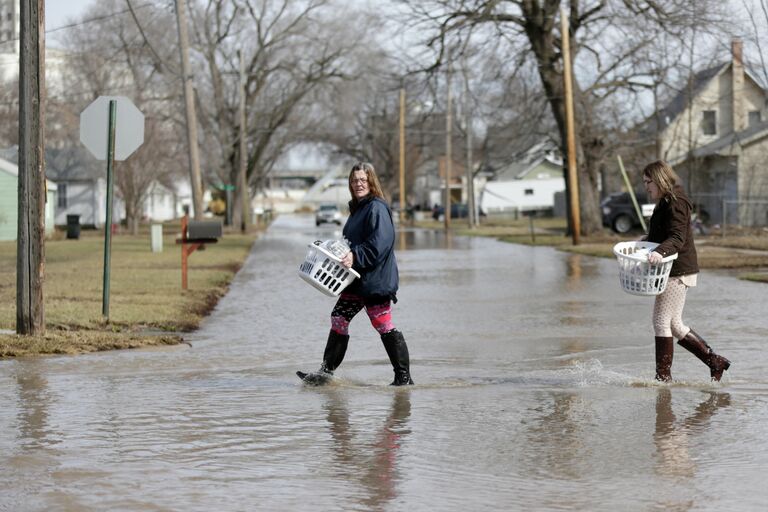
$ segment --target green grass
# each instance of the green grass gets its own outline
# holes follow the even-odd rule
[[[757,282],[768,283],[768,273],[748,273],[739,276],[740,279]]]
[[[188,290],[181,290],[181,246],[174,243],[180,226],[176,223],[164,226],[164,250],[160,253],[151,253],[148,229],[137,236],[119,234],[112,237],[109,306],[109,321],[102,316],[104,239],[102,231],[83,231],[80,240],[66,240],[60,235],[45,242],[45,269],[43,289],[46,327],[53,332],[94,331],[109,342],[104,333],[129,333],[134,336],[144,331],[181,332],[194,330],[225,293],[231,280],[244,261],[256,236],[256,231],[247,234],[227,233],[215,244],[211,244],[189,255]],[[0,242],[0,329],[15,329],[16,307],[16,242]],[[1,346],[13,343],[12,336],[0,335],[0,354],[4,353]]]

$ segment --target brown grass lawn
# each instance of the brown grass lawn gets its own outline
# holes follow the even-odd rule
[[[189,290],[181,291],[181,247],[174,242],[180,228],[178,222],[164,225],[164,250],[160,253],[151,253],[148,227],[138,235],[118,234],[112,237],[109,312],[108,322],[102,315],[104,240],[102,231],[83,231],[80,240],[66,240],[61,232],[45,243],[45,279],[43,287],[47,337],[35,339],[0,333],[0,357],[41,353],[69,353],[181,342],[181,336],[171,334],[194,330],[224,294],[231,280],[244,261],[257,234],[256,229],[244,235],[237,232],[226,232],[221,240],[191,254],[189,261]],[[0,329],[14,329],[16,310],[16,242],[0,242]]]
[[[632,233],[628,235],[618,235],[607,229],[589,237],[581,237],[579,246],[573,246],[571,237],[566,235],[566,222],[564,218],[533,218],[533,235],[529,218],[521,218],[517,220],[506,219],[496,220],[484,218],[481,226],[473,230],[467,229],[465,219],[452,219],[452,229],[458,234],[474,236],[490,236],[506,242],[533,245],[551,246],[564,251],[601,257],[614,258],[612,247],[619,242],[638,238],[642,233]],[[768,283],[768,241],[768,229],[738,229],[729,227],[727,231],[728,236],[722,237],[718,231],[714,230],[707,236],[696,236],[696,243],[700,267],[704,269],[724,268],[750,270],[739,277]],[[444,228],[442,222],[426,221],[418,225],[438,229]]]
[[[164,225],[164,252],[151,253],[148,225],[139,235],[117,234],[112,243],[109,321],[102,316],[103,267],[104,245],[103,232],[83,230],[80,240],[66,240],[62,231],[46,242],[44,303],[47,332],[42,336],[31,337],[0,333],[0,357],[46,354],[70,354],[115,349],[178,344],[183,341],[181,334],[195,329],[225,293],[231,280],[244,261],[258,233],[255,229],[249,233],[227,232],[220,241],[192,254],[189,261],[189,290],[182,292],[180,246],[174,243],[180,228],[178,222]],[[640,235],[622,237],[607,230],[596,235],[582,238],[580,246],[573,246],[571,239],[565,235],[565,220],[556,218],[534,218],[532,236],[530,219],[488,221],[475,230],[468,230],[463,219],[453,220],[452,230],[458,234],[495,237],[506,242],[552,246],[562,250],[595,256],[613,258],[612,247],[617,243]],[[768,231],[737,232],[729,228],[729,237],[720,237],[718,233],[697,237],[700,267],[705,268],[728,268],[745,269],[742,278],[768,283]],[[16,303],[16,242],[0,242],[0,329],[12,331],[15,327]],[[442,229],[442,222],[425,221],[419,227]]]

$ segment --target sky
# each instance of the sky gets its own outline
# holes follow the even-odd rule
[[[88,7],[93,4],[94,0],[45,0],[45,25],[47,31],[56,28],[66,25],[69,19],[75,17],[79,16],[86,12]],[[57,32],[52,32],[49,37],[54,37]]]

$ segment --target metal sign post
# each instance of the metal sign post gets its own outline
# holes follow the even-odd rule
[[[93,101],[80,115],[80,140],[98,160],[107,160],[107,187],[104,256],[102,313],[109,320],[109,297],[111,262],[111,251],[114,179],[114,160],[124,160],[143,143],[144,133],[144,116],[129,99],[121,96],[102,96]]]
[[[108,124],[109,128],[107,148],[107,195],[106,218],[104,253],[103,286],[102,315],[109,319],[109,299],[111,254],[112,224],[113,202],[113,176],[115,145],[116,111],[117,101],[111,100],[109,104]]]

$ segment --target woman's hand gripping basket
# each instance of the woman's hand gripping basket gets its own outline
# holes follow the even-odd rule
[[[650,242],[638,241],[620,242],[614,246],[613,251],[618,260],[619,266],[619,275],[622,288],[625,292],[636,295],[649,296],[657,295],[663,292],[666,287],[673,262],[677,258],[678,254],[673,254],[662,259],[660,264],[653,265],[648,263],[648,256],[659,244]]]
[[[333,297],[337,296],[360,275],[353,269],[344,267],[341,263],[341,259],[320,245],[316,244],[308,244],[309,249],[304,262],[301,265],[298,272],[300,277],[326,295]]]

